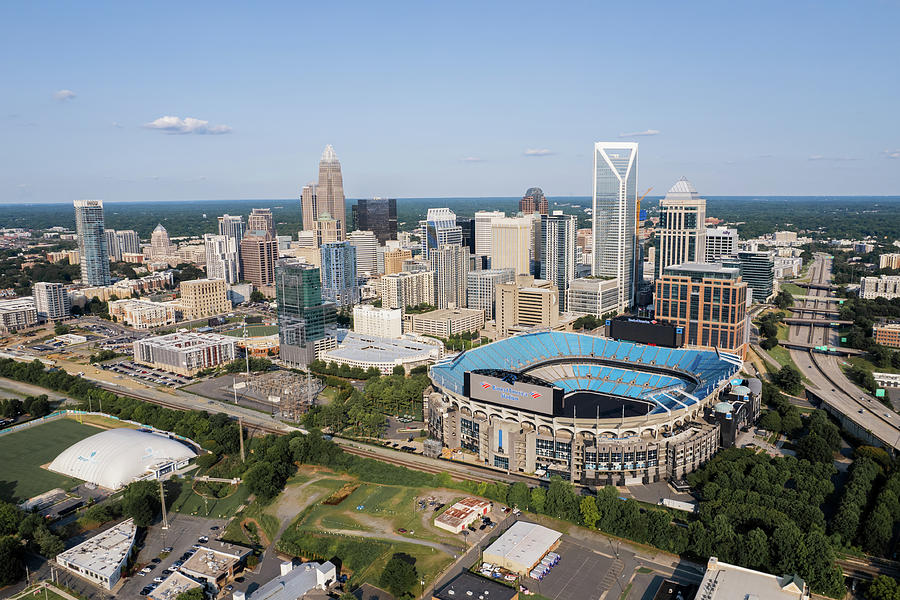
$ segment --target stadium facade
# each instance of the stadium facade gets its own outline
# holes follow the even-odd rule
[[[734,379],[743,364],[739,356],[711,350],[660,347],[575,333],[540,331],[501,340],[445,359],[430,367],[430,377],[437,392],[426,396],[426,417],[430,436],[441,441],[445,447],[473,452],[484,465],[539,476],[557,475],[586,485],[631,484],[679,478],[699,467],[730,440],[722,440],[721,423],[732,415],[717,415],[714,407],[744,380]],[[734,414],[743,426],[758,415],[759,396],[731,406],[747,406],[746,414]]]

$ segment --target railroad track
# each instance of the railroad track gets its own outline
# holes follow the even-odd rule
[[[387,456],[380,454],[376,454],[374,451],[341,444],[343,451],[350,454],[367,458],[371,458],[383,462],[412,469],[418,471],[434,474],[439,474],[446,471],[452,479],[459,481],[470,481],[478,483],[484,482],[491,483],[498,481],[496,478],[492,479],[485,476],[463,473],[457,470],[442,468],[442,465],[433,465],[423,464],[409,460],[404,460],[399,457]]]

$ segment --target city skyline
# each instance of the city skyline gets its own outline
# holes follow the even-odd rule
[[[900,88],[894,78],[879,78],[878,93],[860,96],[855,90],[869,88],[876,73],[890,73],[898,42],[889,28],[899,14],[896,5],[882,4],[864,12],[834,3],[806,9],[769,3],[765,10],[731,5],[726,16],[705,6],[581,7],[582,19],[567,19],[545,6],[490,7],[473,24],[464,5],[457,10],[356,7],[339,16],[348,41],[338,49],[326,41],[328,28],[312,28],[302,39],[290,34],[295,7],[274,11],[228,10],[202,15],[208,27],[170,30],[165,48],[152,44],[158,31],[170,29],[165,13],[134,7],[42,10],[40,6],[3,6],[4,50],[17,56],[2,89],[0,129],[8,143],[0,178],[0,202],[67,202],[80,197],[114,201],[273,198],[295,198],[312,174],[308,168],[328,143],[340,149],[347,197],[517,196],[525,186],[540,185],[550,198],[590,194],[588,145],[598,139],[642,140],[642,182],[660,189],[684,174],[708,195],[883,195],[900,188],[900,125],[891,116]],[[608,32],[607,44],[628,44],[630,58],[608,65],[605,77],[586,77],[593,40],[590,24],[602,16],[628,25]],[[387,34],[375,49],[359,33],[375,21],[385,23]],[[303,20],[326,22],[339,17],[330,7],[304,7]],[[518,94],[524,80],[565,94]],[[450,53],[440,40],[463,29],[467,39]],[[520,44],[519,31],[541,31],[535,45]],[[66,40],[73,26],[86,32],[76,49]],[[335,89],[330,98],[304,92],[313,77],[316,90]],[[821,31],[840,30],[842,43],[834,44]],[[612,82],[629,82],[628,94],[615,93]],[[234,45],[229,39],[244,36],[262,43]],[[367,90],[364,102],[350,85]]]

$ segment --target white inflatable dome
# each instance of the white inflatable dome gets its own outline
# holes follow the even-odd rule
[[[150,466],[169,461],[179,462],[195,457],[196,453],[187,445],[159,434],[127,428],[119,428],[104,431],[77,442],[58,455],[49,466],[49,470],[89,482],[113,490],[118,489],[143,476]]]

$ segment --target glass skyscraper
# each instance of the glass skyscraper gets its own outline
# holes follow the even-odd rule
[[[427,212],[426,219],[419,222],[419,233],[421,240],[422,257],[430,260],[430,251],[446,245],[462,245],[463,236],[461,227],[457,225],[455,213],[448,208],[430,208]]]
[[[618,278],[621,305],[627,308],[633,306],[635,290],[636,252],[637,164],[638,144],[631,142],[596,142],[594,149],[594,169],[592,203],[593,212],[592,231],[594,244],[592,274],[596,276],[609,276]]]
[[[103,200],[75,200],[74,204],[76,227],[80,257],[81,279],[84,284],[92,286],[106,286],[111,284],[108,249],[104,225]]]
[[[371,231],[376,235],[379,244],[384,245],[387,240],[397,240],[397,214],[396,199],[375,197],[371,199],[360,199],[352,208],[355,229],[363,231]]]
[[[356,248],[347,241],[322,244],[321,251],[322,293],[324,298],[340,306],[350,306],[359,302],[359,288],[357,283],[356,260]]]
[[[275,267],[276,293],[280,355],[282,359],[295,364],[305,364],[315,358],[314,346],[316,342],[325,338],[327,330],[335,324],[335,306],[330,303],[323,303],[319,269],[297,259],[285,259],[277,262]]]
[[[535,239],[535,274],[538,278],[553,281],[559,290],[560,310],[568,310],[566,306],[566,292],[570,283],[575,277],[575,254],[577,221],[575,216],[562,214],[554,215],[543,214],[537,224]]]

